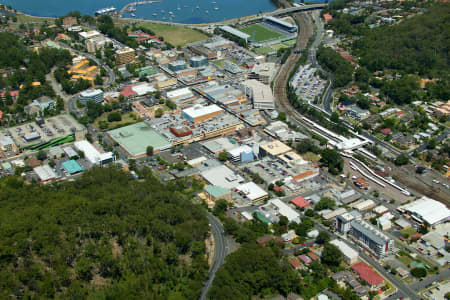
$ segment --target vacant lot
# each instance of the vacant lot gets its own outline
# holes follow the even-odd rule
[[[283,35],[281,34],[266,28],[260,25],[254,24],[256,25],[251,25],[246,27],[240,28],[238,29],[241,31],[250,35],[252,40],[254,40],[257,42],[263,42],[273,40],[282,37]]]
[[[207,39],[208,37],[207,35],[195,30],[187,28],[182,26],[179,26],[164,24],[146,23],[142,23],[138,26],[149,29],[154,32],[158,36],[163,36],[164,40],[175,46],[184,46],[189,43]]]

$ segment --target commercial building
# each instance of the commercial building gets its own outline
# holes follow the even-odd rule
[[[71,147],[69,146],[67,146],[63,148],[62,149],[67,156],[69,158],[73,158],[78,157],[78,153]]]
[[[28,114],[33,114],[41,112],[44,112],[45,109],[49,109],[55,106],[56,105],[56,101],[47,96],[42,96],[33,100],[31,103],[26,106],[25,105],[24,111]]]
[[[58,177],[57,176],[53,169],[48,165],[45,165],[34,168],[33,170],[36,174],[38,177],[40,182],[43,183],[51,181],[56,179]]]
[[[292,33],[297,31],[297,26],[293,24],[289,23],[277,18],[270,16],[266,16],[268,17],[264,17],[264,21],[269,24],[276,26],[284,30]]]
[[[353,208],[358,210],[359,211],[366,211],[371,209],[375,207],[375,203],[373,200],[369,199],[366,200],[364,199],[361,200],[352,204],[352,206]]]
[[[252,148],[247,145],[243,145],[232,149],[228,151],[228,159],[232,161],[233,162],[243,162],[243,163],[252,161],[254,160],[254,156]]]
[[[230,189],[234,189],[244,182],[244,178],[243,178],[227,167],[223,165],[221,165],[201,172],[201,176],[210,184],[215,186],[219,186],[223,188]]]
[[[235,106],[239,106],[248,102],[248,100],[245,94],[242,90],[234,88],[233,86],[227,85],[220,85],[215,81],[211,81],[199,87],[194,90],[204,97],[213,102],[229,108]]]
[[[291,130],[287,124],[281,121],[275,121],[268,125],[264,130],[267,134],[284,142],[293,141],[298,141],[309,138],[307,136],[301,133]]]
[[[429,232],[421,237],[421,241],[427,246],[430,246],[437,250],[445,249],[446,243],[446,238],[441,234],[437,232]]]
[[[201,143],[203,147],[205,147],[207,150],[216,155],[222,152],[231,150],[235,148],[235,145],[231,143],[229,139],[227,138],[222,137],[217,139],[211,140],[206,141]]]
[[[8,136],[0,136],[0,149],[4,151],[17,151],[17,147],[12,138]]]
[[[102,35],[99,36],[97,36],[85,40],[85,44],[88,52],[90,53],[94,53],[98,50],[100,50],[104,48],[106,44],[112,42],[104,36]]]
[[[348,233],[351,229],[351,223],[355,218],[355,216],[348,212],[346,212],[342,214],[337,216],[336,219],[336,228],[339,232],[344,233]]]
[[[224,32],[232,35],[236,37],[245,40],[247,43],[248,41],[248,40],[251,36],[230,26],[227,25],[219,27],[220,30]]]
[[[391,252],[394,246],[394,242],[392,238],[389,237],[383,233],[376,227],[363,220],[353,220],[351,224],[352,228],[350,232],[353,237],[355,238],[379,256],[383,256]]]
[[[197,68],[204,67],[208,65],[208,58],[204,56],[195,56],[190,58],[190,62],[189,63],[191,68]]]
[[[270,86],[262,83],[255,79],[251,79],[243,82],[242,87],[244,91],[248,98],[252,101],[254,109],[258,109],[262,110],[269,109],[275,109],[275,101]]]
[[[92,89],[90,90],[82,91],[78,99],[83,105],[85,105],[90,101],[97,103],[102,103],[104,100],[104,95],[102,90],[98,89]]]
[[[365,109],[362,109],[356,106],[354,106],[345,112],[350,117],[358,121],[364,120],[370,116],[370,111]]]
[[[135,50],[131,48],[127,47],[126,48],[120,49],[116,51],[116,60],[118,63],[119,64],[127,64],[135,61]]]
[[[415,201],[405,205],[398,207],[397,210],[410,216],[414,220],[419,223],[423,223],[425,222],[432,226],[438,225],[439,224],[450,220],[450,211],[447,206],[435,200],[429,198],[425,196]]]
[[[70,160],[62,163],[62,167],[71,175],[72,175],[83,172],[83,168],[74,160]]]
[[[232,201],[231,192],[230,190],[219,186],[210,185],[206,185],[204,189],[208,201],[214,202],[220,199],[223,199],[229,202],[231,202]]]
[[[88,39],[98,36],[102,35],[101,34],[101,33],[95,30],[91,30],[91,31],[84,32],[80,32],[78,33],[81,38],[84,39]]]
[[[263,156],[270,156],[274,158],[280,155],[291,151],[293,149],[288,146],[280,141],[276,140],[270,142],[268,142],[264,144],[260,145],[260,155]]]
[[[249,183],[242,184],[236,187],[236,189],[239,193],[242,196],[247,199],[251,201],[252,205],[256,205],[261,204],[268,198],[268,193],[263,189],[257,185],[253,182],[247,182]]]
[[[120,148],[131,158],[138,158],[146,156],[147,147],[149,146],[153,147],[153,152],[157,153],[164,150],[171,149],[172,143],[154,129],[146,122],[140,122],[135,124],[112,130],[107,132],[107,136],[114,141],[118,143]]]
[[[224,112],[225,111],[218,106],[214,104],[207,106],[203,106],[199,104],[198,104],[191,107],[183,110],[182,112],[182,116],[187,120],[193,123],[199,123],[205,121],[214,117]]]
[[[176,60],[178,61],[171,62],[168,64],[168,68],[172,71],[175,72],[187,69],[186,61],[182,60]]]
[[[249,79],[255,79],[263,83],[263,84],[270,85],[270,84],[274,78],[276,73],[276,64],[271,62],[264,62],[262,63],[258,63],[253,66],[249,71],[248,76]]]
[[[300,214],[285,203],[279,199],[274,199],[269,201],[267,205],[264,205],[264,210],[267,211],[271,211],[277,215],[277,214],[288,218],[289,222],[293,222],[300,223]]]
[[[190,89],[186,87],[187,88],[183,88],[170,91],[166,93],[168,99],[172,101],[180,101],[178,100],[193,98],[194,96],[194,95]]]
[[[339,248],[339,250],[343,253],[345,262],[350,265],[354,264],[358,261],[359,257],[358,252],[353,249],[344,242],[336,239],[333,240],[329,242]]]
[[[90,143],[86,140],[81,140],[83,141],[78,141],[74,143],[75,148],[79,151],[83,152],[85,157],[91,164],[97,165],[102,165],[107,164],[114,161],[115,157],[113,153],[112,152],[102,153],[98,150]]]
[[[23,137],[26,142],[29,142],[37,140],[41,138],[40,134],[36,131],[33,131],[35,132],[26,133]]]

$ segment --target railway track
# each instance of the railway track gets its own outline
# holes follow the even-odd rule
[[[274,87],[274,93],[278,106],[279,110],[284,112],[292,119],[308,127],[302,120],[302,115],[291,106],[287,94],[287,85],[289,78],[289,76],[294,69],[297,62],[300,58],[302,54],[295,51],[293,51],[281,68],[275,80]],[[296,43],[296,49],[301,50],[305,49],[308,42],[313,33],[313,26],[312,21],[308,14],[304,12],[300,13],[297,13],[293,15],[296,21],[299,26],[299,30]]]

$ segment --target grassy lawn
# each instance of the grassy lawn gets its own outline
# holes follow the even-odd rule
[[[56,19],[52,18],[46,17],[39,17],[31,16],[19,13],[18,12],[17,20],[18,18],[18,23],[28,23],[33,22],[33,23],[37,22],[38,23],[42,23],[46,21],[52,22]]]
[[[408,267],[409,265],[413,260],[414,259],[409,258],[411,257],[405,256],[400,256],[399,255],[398,260]]]
[[[238,29],[241,31],[250,35],[252,40],[253,39],[257,42],[263,42],[279,38],[283,36],[283,35],[259,25],[255,24],[256,25],[251,25],[246,27],[240,28]]]
[[[416,233],[417,231],[412,227],[408,228],[407,228],[400,231],[401,234],[410,236]]]
[[[207,39],[208,37],[207,35],[195,30],[180,26],[162,24],[148,23],[142,23],[138,25],[138,26],[152,30],[158,36],[163,36],[164,40],[175,46],[175,47],[180,46],[184,46],[189,43]]]
[[[294,46],[296,44],[296,40],[295,39],[291,39],[293,40],[289,40],[282,43],[289,47]]]
[[[265,47],[257,48],[256,47],[253,51],[259,54],[266,55],[275,51],[274,49],[269,46]]]
[[[225,64],[224,61],[215,61],[212,63],[221,68],[224,68]]]
[[[279,43],[277,44],[271,45],[271,49],[272,48],[276,50],[278,50],[284,48],[289,48],[289,46],[288,46],[283,43]]]
[[[122,127],[126,125],[130,125],[143,120],[137,117],[135,113],[130,113],[122,114],[122,120],[117,122],[108,122],[107,118],[110,113],[111,112],[106,112],[108,113],[103,113],[95,122],[95,126],[101,130],[107,130]],[[107,128],[103,128],[99,125],[102,124],[100,123],[107,124]]]
[[[315,162],[319,162],[320,158],[320,156],[316,154],[311,152],[307,152],[307,153],[301,155],[305,160]]]

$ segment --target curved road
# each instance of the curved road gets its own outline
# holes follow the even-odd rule
[[[205,300],[209,289],[212,285],[215,275],[224,262],[225,256],[227,255],[227,251],[228,247],[227,247],[223,228],[222,224],[218,221],[216,217],[209,213],[208,213],[207,217],[211,225],[211,230],[214,236],[214,241],[215,245],[214,250],[214,257],[209,274],[206,281],[203,286],[201,294],[199,298],[201,300]]]

